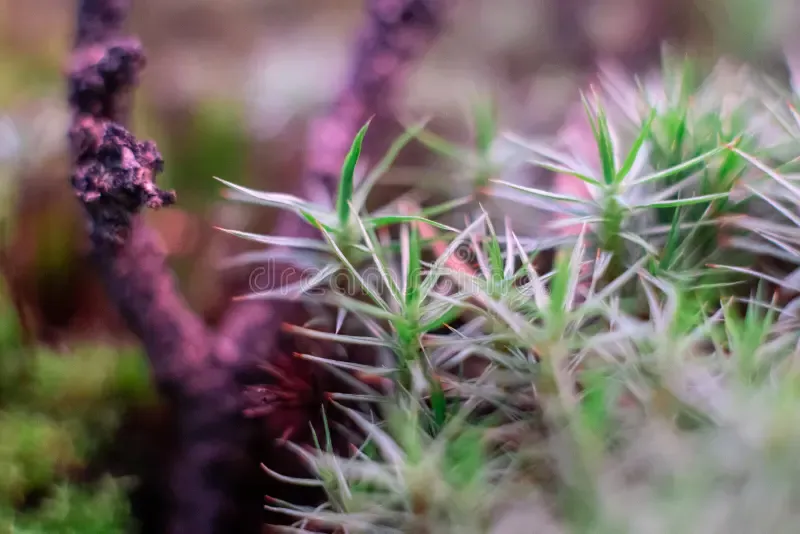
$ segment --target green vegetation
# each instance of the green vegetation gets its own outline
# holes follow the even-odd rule
[[[63,483],[54,487],[52,493],[34,510],[22,513],[15,512],[7,506],[0,507],[0,534],[51,534],[55,533],[74,534],[110,534],[126,532],[130,521],[127,500],[123,485],[113,479],[105,479],[93,489],[80,488]]]
[[[298,356],[334,370],[349,390],[332,392],[315,448],[287,443],[317,476],[294,480],[268,468],[273,477],[327,490],[328,503],[315,509],[273,499],[268,506],[295,518],[294,532],[307,532],[326,525],[350,532],[475,532],[568,531],[594,533],[795,531],[800,523],[797,511],[800,395],[797,267],[800,262],[800,191],[794,171],[799,150],[800,120],[791,100],[748,70],[725,65],[702,77],[689,63],[667,59],[661,78],[651,85],[610,77],[582,99],[597,157],[559,149],[556,140],[537,141],[499,133],[483,107],[474,122],[477,148],[462,159],[475,170],[471,197],[409,213],[409,196],[367,214],[365,196],[403,145],[415,137],[449,158],[467,151],[416,127],[359,183],[352,176],[365,128],[359,133],[345,164],[335,210],[294,197],[256,191],[231,184],[232,198],[290,210],[320,230],[322,240],[304,240],[227,231],[255,242],[287,248],[265,252],[317,270],[302,284],[249,297],[307,299],[330,307],[329,320],[317,314],[308,324],[291,328],[292,333],[338,344],[344,350]],[[584,184],[586,196],[509,182],[491,161],[491,145],[503,142],[516,146],[530,163]],[[517,235],[511,217],[486,211],[478,199],[496,196],[556,214],[540,235]],[[348,346],[374,347],[374,362],[353,361]],[[333,432],[345,432],[356,447],[346,452],[331,446]],[[467,220],[462,230],[435,220],[456,212]]]
[[[111,437],[127,407],[154,400],[146,364],[138,351],[124,351],[98,346],[85,346],[63,354],[40,348],[27,348],[20,343],[19,328],[14,311],[4,296],[0,301],[0,463],[0,534],[66,533],[105,533],[125,532],[130,521],[125,487],[121,481],[108,478],[92,484],[75,484],[70,481]],[[30,498],[43,495],[41,502],[30,503]]]

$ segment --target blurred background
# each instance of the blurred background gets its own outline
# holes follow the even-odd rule
[[[147,366],[132,339],[108,303],[87,259],[88,246],[83,217],[68,185],[67,116],[63,72],[72,42],[74,3],[61,0],[0,0],[0,271],[3,276],[0,369],[0,534],[13,522],[33,530],[50,519],[37,503],[45,498],[73,510],[72,521],[82,521],[80,503],[101,498],[110,525],[125,521],[124,506],[110,497],[122,490],[52,490],[99,479],[106,473],[142,475],[145,466],[165,461],[163,418],[149,384]],[[183,292],[192,306],[212,324],[246,282],[247,272],[219,269],[219,263],[248,245],[214,230],[213,225],[268,233],[276,213],[224,201],[214,176],[259,189],[288,190],[302,173],[307,124],[334,98],[346,74],[351,47],[363,16],[362,0],[136,0],[132,30],[144,43],[149,61],[134,103],[133,133],[156,141],[167,163],[161,184],[178,192],[178,206],[146,215],[163,238]],[[528,134],[554,132],[599,60],[613,59],[636,73],[657,65],[663,39],[710,60],[726,54],[752,62],[780,80],[789,81],[800,11],[800,2],[793,0],[455,0],[446,31],[412,73],[396,103],[398,117],[433,114],[432,129],[455,142],[469,137],[468,108],[476,97],[492,99],[497,107],[499,128]],[[406,152],[386,180],[404,181],[449,171],[421,148]],[[377,161],[392,135],[402,131],[398,122],[383,121],[381,141],[366,142],[366,163]]]

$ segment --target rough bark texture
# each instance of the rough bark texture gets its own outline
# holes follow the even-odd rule
[[[122,36],[122,26],[131,4],[126,0],[84,0],[79,3],[77,36],[69,74],[69,99],[74,115],[70,136],[73,158],[72,184],[76,194],[85,207],[91,227],[94,259],[110,296],[134,333],[144,342],[158,387],[170,402],[178,420],[178,450],[170,479],[169,521],[165,529],[173,533],[207,533],[228,531],[257,532],[258,524],[245,525],[245,516],[230,505],[242,480],[242,457],[247,451],[251,428],[241,415],[243,405],[226,343],[218,351],[212,334],[186,304],[177,289],[157,235],[145,225],[138,213],[144,207],[158,208],[175,202],[175,193],[160,191],[155,185],[156,175],[164,164],[153,142],[140,142],[124,128],[130,93],[146,60],[138,41]],[[254,495],[251,505],[257,510],[259,498]]]
[[[73,123],[69,133],[73,158],[72,185],[88,216],[95,262],[111,299],[145,347],[157,385],[177,416],[178,452],[171,468],[168,533],[259,532],[261,496],[252,488],[253,477],[259,475],[252,448],[259,443],[257,425],[243,416],[245,405],[242,389],[252,380],[251,370],[259,363],[288,356],[276,346],[281,322],[298,320],[303,310],[295,304],[249,302],[233,306],[218,333],[212,332],[184,302],[166,262],[164,249],[156,233],[147,227],[139,213],[143,207],[160,208],[176,201],[175,193],[160,190],[154,183],[164,163],[154,143],[139,141],[125,129],[130,94],[146,61],[139,41],[122,34],[131,0],[80,0],[78,8],[76,40],[68,75],[69,101],[73,111]],[[392,91],[400,81],[405,68],[425,50],[442,24],[444,0],[370,0],[364,30],[355,45],[353,66],[340,98],[310,130],[308,167],[301,183],[302,194],[330,199],[335,190],[338,172],[353,136],[368,115],[386,112]],[[311,232],[292,215],[279,218],[277,234],[300,236]],[[270,417],[287,425],[274,414]]]

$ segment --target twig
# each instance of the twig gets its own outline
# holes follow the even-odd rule
[[[250,437],[249,427],[241,416],[242,403],[232,361],[229,350],[220,350],[203,323],[185,303],[166,264],[164,249],[155,232],[137,215],[142,207],[158,208],[175,202],[175,193],[160,191],[153,182],[164,164],[153,142],[138,142],[124,127],[131,92],[144,65],[144,56],[138,41],[122,36],[122,26],[130,6],[129,0],[83,0],[79,3],[77,36],[69,73],[69,100],[74,114],[70,137],[74,165],[71,178],[74,190],[87,212],[91,230],[94,259],[108,293],[133,332],[143,341],[159,390],[171,401],[178,420],[179,452],[170,479],[173,502],[169,503],[170,517],[167,530],[172,533],[215,533],[234,522],[235,509],[228,505],[241,478],[240,457]]]
[[[257,469],[243,460],[256,428],[242,416],[244,374],[258,362],[279,356],[274,349],[281,321],[289,321],[302,311],[297,305],[251,302],[240,303],[231,309],[218,334],[212,333],[185,303],[166,264],[165,251],[156,234],[138,215],[143,207],[158,208],[175,203],[175,193],[159,190],[154,182],[164,163],[153,142],[140,142],[124,128],[133,88],[146,61],[138,40],[122,35],[131,0],[80,0],[78,10],[76,39],[69,72],[69,100],[73,113],[70,138],[73,160],[72,185],[89,218],[95,264],[110,296],[133,332],[143,341],[159,389],[171,401],[178,419],[179,454],[170,477],[172,499],[168,533],[254,532],[255,526],[234,526],[239,512],[231,503],[247,475],[242,470]],[[366,26],[355,47],[355,60],[345,89],[328,114],[313,126],[309,140],[309,164],[301,184],[307,194],[332,198],[338,171],[351,139],[367,114],[386,112],[391,94],[409,63],[420,55],[442,24],[443,0],[371,0]],[[282,217],[278,224],[281,234],[298,236],[310,231],[293,217]]]

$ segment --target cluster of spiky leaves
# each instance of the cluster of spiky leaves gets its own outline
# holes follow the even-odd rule
[[[460,198],[425,211],[403,198],[370,214],[364,212],[365,197],[404,144],[416,137],[448,154],[462,153],[417,126],[396,144],[389,155],[356,187],[354,171],[365,129],[360,132],[345,163],[335,211],[294,198],[234,187],[240,198],[292,210],[320,230],[320,242],[231,232],[265,244],[301,250],[299,254],[271,249],[262,257],[296,258],[311,274],[300,284],[248,297],[304,299],[324,310],[307,324],[289,330],[334,345],[332,352],[296,355],[346,375],[351,392],[330,392],[324,428],[315,430],[315,443],[288,443],[317,477],[297,480],[265,467],[271,477],[325,489],[329,501],[314,509],[271,499],[267,505],[297,519],[290,531],[393,532],[516,532],[511,515],[528,516],[526,526],[590,532],[738,532],[795,530],[800,519],[792,503],[800,491],[794,458],[800,450],[797,303],[800,223],[798,187],[793,176],[800,120],[793,107],[749,74],[733,85],[728,67],[714,71],[699,84],[690,84],[689,70],[666,63],[657,87],[610,77],[582,99],[598,157],[557,150],[555,142],[535,142],[508,135],[531,163],[581,182],[588,194],[581,196],[492,180],[490,166],[475,173],[473,200],[495,195],[555,211],[550,240],[556,259],[545,262],[541,236],[517,236],[514,222]],[[483,161],[498,136],[482,111],[473,161]],[[430,219],[450,210],[466,208],[467,222],[461,231]],[[373,362],[352,361],[349,346],[372,347]],[[348,452],[331,446],[334,432],[346,432],[352,446]],[[558,232],[571,224],[580,232]]]

